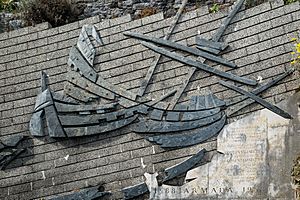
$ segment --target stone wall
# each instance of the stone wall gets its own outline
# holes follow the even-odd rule
[[[46,71],[49,76],[51,90],[62,91],[65,82],[66,64],[71,46],[75,44],[83,24],[94,24],[101,35],[104,45],[97,48],[97,54],[95,62],[95,69],[106,79],[133,92],[138,90],[141,80],[145,75],[155,53],[142,46],[137,40],[124,37],[123,32],[129,30],[161,38],[166,32],[172,18],[164,19],[162,12],[142,19],[134,20],[128,15],[118,18],[103,21],[97,16],[56,28],[49,28],[47,23],[6,33],[0,34],[0,132],[1,140],[16,134],[30,135],[28,125],[34,106],[36,96],[40,90],[40,78],[41,70]],[[204,147],[211,154],[215,153],[217,148],[216,137],[205,143],[178,150],[166,150],[145,140],[142,135],[135,134],[125,128],[108,134],[74,139],[29,138],[20,144],[29,150],[11,163],[6,170],[0,172],[0,199],[32,199],[45,198],[70,192],[100,183],[104,183],[105,189],[114,192],[110,199],[119,199],[123,197],[120,189],[144,181],[143,173],[147,172],[152,173],[171,166],[184,160]],[[220,66],[214,66],[248,78],[257,79],[260,75],[263,81],[268,81],[290,68],[290,53],[293,47],[289,40],[296,35],[300,25],[299,2],[284,6],[283,2],[267,3],[239,12],[222,38],[231,46],[223,53],[223,57],[232,61],[238,65],[238,69],[231,69]],[[219,26],[226,15],[227,11],[209,14],[206,6],[194,11],[185,13],[176,28],[170,39],[191,46],[195,46],[195,36],[200,32],[202,37],[209,38]],[[177,62],[163,57],[146,92],[146,96],[156,99],[172,89],[180,86],[191,68]],[[230,99],[239,95],[221,86],[217,83],[220,78],[198,70],[180,101],[186,101],[191,94],[203,94],[211,91],[222,99]],[[261,95],[264,99],[274,104],[292,95],[299,86],[299,72],[295,73]],[[255,104],[236,114],[238,118],[263,107]]]

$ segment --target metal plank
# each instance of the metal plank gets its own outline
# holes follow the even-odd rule
[[[291,115],[289,115],[289,114],[278,107],[274,105],[273,105],[261,98],[250,92],[248,92],[244,90],[233,85],[231,85],[223,81],[219,81],[219,83],[226,87],[230,88],[231,89],[235,90],[235,91],[247,96],[248,97],[252,99],[264,107],[277,114],[283,117],[283,118],[292,119]]]
[[[220,108],[212,108],[212,109],[196,111],[190,111],[184,112],[182,116],[181,121],[189,121],[201,119],[215,114],[220,112]]]
[[[192,168],[203,159],[206,151],[206,149],[202,149],[190,158],[182,162],[164,170],[164,172],[166,175],[163,180],[163,182],[165,182],[174,178],[180,175],[185,173]]]
[[[171,121],[175,122],[176,121],[180,121],[180,117],[181,113],[184,113],[182,112],[175,112],[169,111],[168,113],[167,111],[166,120],[167,121]]]
[[[0,170],[2,170],[6,169],[6,168],[9,164],[10,163],[14,160],[22,153],[26,151],[26,149],[18,149],[14,151],[13,151],[12,155],[6,157],[6,159],[2,160],[1,159],[0,166]]]
[[[144,183],[140,183],[133,186],[127,187],[122,189],[122,191],[124,195],[124,199],[126,200],[131,199],[135,197],[137,197],[148,192],[148,188],[146,183],[142,182]]]
[[[92,187],[85,189],[84,189],[77,191],[73,191],[71,192],[73,193],[64,195],[52,197],[49,199],[47,200],[93,200],[101,198],[107,195],[111,195],[111,192],[101,191],[100,190],[101,186],[94,186],[96,187]]]
[[[68,82],[66,82],[64,88],[64,90],[65,94],[73,98],[86,103],[89,102],[90,102],[96,99],[99,99],[99,96],[92,94],[86,91],[85,90],[78,87]]]
[[[190,130],[170,135],[168,134],[152,136],[147,138],[150,142],[154,142],[161,146],[163,148],[181,148],[190,146],[202,143],[216,135],[221,131],[224,126],[226,122],[226,115],[223,115],[223,116],[220,120],[215,122],[210,125],[192,130]]]
[[[198,48],[198,49],[206,52],[211,53],[215,55],[218,55],[221,51],[216,49],[203,46],[198,46],[197,44],[196,48]]]
[[[227,16],[225,20],[219,28],[212,39],[212,41],[216,41],[215,42],[219,41],[219,40],[221,36],[225,31],[227,27],[228,26],[235,15],[241,7],[244,1],[245,0],[239,0],[235,5],[235,6],[228,16]],[[179,100],[187,86],[189,82],[194,74],[196,70],[196,68],[192,68],[192,69],[189,73],[186,80],[183,83],[183,84],[178,90],[170,104],[170,108],[174,108],[174,107]],[[205,63],[205,61],[202,62]]]
[[[115,99],[115,94],[112,92],[88,80],[83,77],[81,77],[78,73],[73,71],[69,71],[67,74],[67,80],[75,85],[79,86],[79,87],[88,91],[94,94],[106,99],[113,100]]]
[[[62,127],[55,109],[53,105],[49,106],[44,108],[46,121],[48,130],[48,133],[50,137],[66,137],[66,136]]]
[[[134,121],[136,118],[137,120],[137,116],[133,116],[128,118],[115,121],[111,122],[109,122],[103,125],[99,125],[82,127],[74,127],[70,128],[66,127],[65,130],[66,133],[68,137],[77,137],[91,135],[103,133],[115,130],[123,127],[128,125]]]
[[[254,80],[249,79],[242,77],[240,77],[236,75],[230,73],[224,72],[205,64],[180,55],[169,51],[152,44],[144,42],[142,42],[143,45],[153,50],[154,51],[164,55],[167,57],[171,58],[180,62],[197,68],[202,70],[224,78],[239,82],[244,84],[251,85],[255,85],[258,83]]]
[[[75,99],[72,97],[66,95],[64,91],[59,91],[57,92],[51,92],[52,96],[55,101],[57,101],[70,104],[77,105],[80,103]],[[69,85],[70,83],[67,82],[65,85]]]
[[[104,79],[100,76],[99,76],[97,81],[96,83],[100,86],[114,93],[131,100],[135,100],[137,95],[119,86],[117,86],[113,84],[108,82],[108,81]]]
[[[88,111],[105,110],[116,109],[118,103],[113,103],[101,105],[76,105],[66,104],[58,102],[55,102],[55,106],[58,112],[68,113],[69,112],[81,112]]]
[[[150,119],[157,120],[161,120],[163,116],[164,112],[164,110],[154,109],[154,110],[150,112],[150,117],[149,115]]]
[[[198,36],[196,36],[196,43],[198,46],[202,46],[215,49],[220,50],[220,51],[226,49],[228,46],[228,44],[221,42],[217,42],[210,40],[206,40],[208,39],[201,38]]]
[[[91,81],[95,83],[97,79],[98,75],[94,69],[92,68],[79,51],[75,46],[73,46],[70,51],[68,62],[68,64],[71,68],[73,66],[75,71],[79,71],[79,73]]]
[[[226,102],[226,106],[229,108],[226,111],[227,115],[230,116],[235,113],[249,105],[255,102],[254,100],[250,99],[247,98],[249,97],[243,96],[239,97],[239,98],[232,100]],[[296,70],[292,68],[292,69],[289,70],[278,76],[272,80],[265,84],[258,87],[252,91],[250,92],[256,95],[260,94],[261,93],[269,88],[273,86],[286,77],[291,74]],[[231,106],[231,105],[236,104],[238,105]],[[240,101],[244,101],[245,102],[243,102]],[[231,107],[229,107],[230,105]]]
[[[235,5],[231,12],[230,12],[226,18],[222,23],[220,27],[217,31],[212,38],[213,41],[219,41],[222,35],[225,31],[236,14],[240,9],[242,6],[245,0],[239,0]]]
[[[139,119],[140,121],[136,124],[132,128],[133,131],[139,133],[164,133],[171,132],[188,130],[198,128],[213,123],[218,120],[222,117],[222,113],[221,112],[214,115],[204,118],[198,120],[190,121],[178,122],[158,121],[153,120],[149,119],[147,120],[144,118],[140,117]]]
[[[125,35],[140,39],[148,42],[152,42],[157,44],[169,47],[186,52],[190,53],[196,56],[199,56],[218,63],[232,68],[236,68],[236,66],[234,63],[230,62],[225,59],[219,57],[200,50],[195,48],[194,48],[179,44],[178,43],[162,39],[152,37],[145,35],[140,34],[132,32],[126,32]]]
[[[158,55],[157,55],[153,62],[151,64],[144,79],[142,80],[140,88],[138,94],[138,96],[143,96],[148,85],[158,64],[160,60],[162,55],[160,54]],[[172,33],[184,10],[185,5],[187,4],[188,0],[183,0],[180,7],[177,12],[169,28],[167,33],[164,37],[164,40],[168,40]]]

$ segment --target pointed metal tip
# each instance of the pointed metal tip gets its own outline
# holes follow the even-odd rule
[[[41,88],[42,92],[46,90],[48,87],[48,74],[47,76],[46,72],[42,71],[41,74]]]

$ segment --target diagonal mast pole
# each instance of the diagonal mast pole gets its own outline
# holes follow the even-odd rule
[[[160,54],[159,54],[149,68],[145,78],[143,79],[140,87],[138,92],[138,96],[143,96],[146,89],[151,79],[160,59],[162,55]],[[168,40],[170,37],[173,31],[183,12],[184,8],[187,3],[188,0],[183,0],[183,1],[172,22],[170,27],[169,27],[168,31],[164,37],[163,39]]]
[[[236,3],[235,7],[233,9],[226,18],[224,22],[222,23],[220,27],[212,38],[212,41],[216,41],[215,42],[219,41],[222,35],[228,26],[235,15],[241,7],[243,4],[245,0],[240,0],[240,1]],[[175,106],[178,101],[182,95],[189,82],[197,69],[198,68],[192,67],[190,73],[189,71],[188,77],[185,81],[184,79],[183,85],[177,90],[177,92],[174,97],[170,103],[169,109],[171,110],[174,109]],[[203,63],[206,62],[206,58],[203,62]]]

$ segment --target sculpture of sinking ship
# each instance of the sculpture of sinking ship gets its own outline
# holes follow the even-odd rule
[[[146,139],[167,148],[179,148],[194,145],[206,141],[219,133],[226,123],[226,117],[234,113],[253,102],[257,102],[285,118],[290,118],[289,114],[277,107],[267,102],[256,95],[272,86],[294,71],[290,70],[264,85],[258,86],[253,92],[248,92],[224,82],[219,83],[247,96],[231,101],[224,102],[211,93],[203,96],[192,96],[189,101],[182,103],[177,103],[194,71],[199,69],[229,80],[252,86],[257,85],[256,81],[227,72],[215,69],[202,62],[182,56],[176,52],[171,52],[163,47],[172,48],[233,68],[238,67],[233,63],[219,57],[218,53],[229,45],[218,41],[233,17],[244,1],[240,0],[211,41],[196,37],[197,48],[188,47],[165,39],[155,38],[132,32],[123,33],[127,36],[139,39],[143,45],[156,52],[192,67],[193,69],[188,79],[181,88],[171,91],[156,101],[143,98],[143,94],[158,62],[157,59],[148,71],[138,94],[133,93],[110,83],[98,74],[93,67],[93,62],[95,58],[95,51],[93,42],[90,37],[100,44],[102,44],[101,38],[93,25],[83,25],[77,44],[71,48],[68,63],[69,67],[66,77],[68,81],[65,85],[64,94],[52,92],[48,86],[46,73],[42,73],[42,92],[38,95],[32,117],[30,121],[30,133],[35,136],[45,136],[43,121],[44,116],[47,124],[47,132],[50,137],[76,137],[107,133],[128,126],[133,131],[140,134],[147,133]],[[163,100],[175,94],[175,96],[170,103]]]

